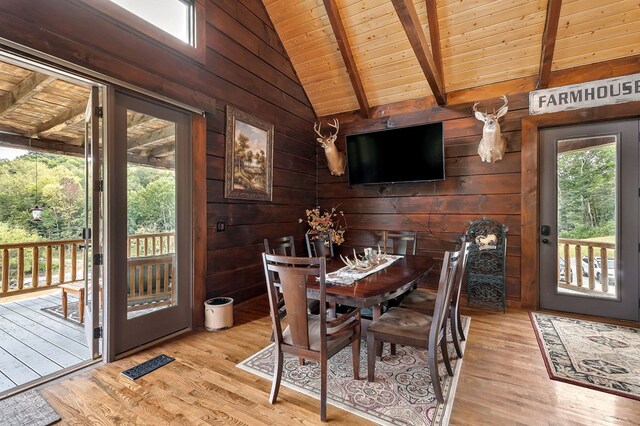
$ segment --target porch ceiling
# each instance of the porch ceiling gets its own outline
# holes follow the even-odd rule
[[[18,66],[11,63],[0,61],[0,146],[78,156],[84,156],[85,113],[90,92],[88,87],[70,81]],[[173,124],[160,119],[133,111],[128,111],[127,121],[128,147],[129,160],[134,163],[171,168],[174,160],[175,142],[175,128]]]

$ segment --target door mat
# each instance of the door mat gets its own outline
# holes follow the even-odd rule
[[[57,412],[50,406],[36,390],[31,390],[0,400],[0,424],[8,426],[44,426],[49,425],[62,419]]]
[[[530,312],[530,317],[549,375],[551,379],[565,382],[634,399],[640,400],[640,337],[640,329],[545,314]]]
[[[161,354],[149,360],[135,366],[122,372],[124,376],[133,380],[137,379],[175,360],[176,359],[163,354]]]

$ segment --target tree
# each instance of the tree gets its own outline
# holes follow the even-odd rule
[[[615,145],[607,145],[584,150],[567,152],[558,155],[558,194],[559,234],[561,238],[585,238],[610,235],[615,231]]]

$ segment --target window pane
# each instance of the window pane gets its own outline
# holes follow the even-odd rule
[[[193,10],[189,3],[181,0],[110,0],[113,2],[172,35],[186,43],[191,43],[191,21],[190,16]]]

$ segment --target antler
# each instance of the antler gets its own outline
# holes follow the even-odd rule
[[[479,102],[475,102],[472,107],[472,110],[475,112],[480,112],[477,110],[477,106],[479,105]]]
[[[320,133],[321,126],[321,123],[316,122],[314,125],[314,130],[317,135],[323,138],[325,137]]]
[[[501,99],[503,100],[504,104],[498,111],[495,115],[496,115],[499,117],[503,116],[507,112],[508,108],[508,100],[506,96],[502,94]]]
[[[339,130],[339,122],[337,118],[334,118],[333,120],[333,124],[331,123],[326,123],[330,126],[334,128],[335,128],[336,132],[335,131],[336,136]]]

